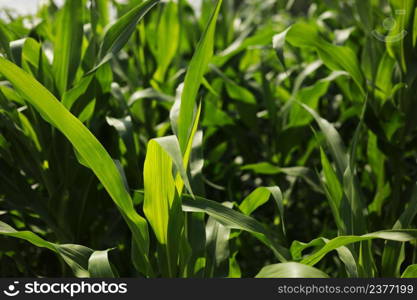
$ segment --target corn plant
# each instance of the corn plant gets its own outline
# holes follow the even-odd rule
[[[209,278],[214,277],[417,277],[415,216],[417,212],[416,133],[415,113],[417,16],[416,0],[340,1],[209,0],[195,1],[158,1],[67,0],[59,7],[51,0],[41,6],[35,15],[24,16],[3,8],[0,25],[0,267],[2,276],[32,276]]]

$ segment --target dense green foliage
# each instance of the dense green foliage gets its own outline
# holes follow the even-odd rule
[[[322,0],[238,0],[165,1],[67,0],[61,8],[50,0],[33,16],[21,16],[9,11],[1,11],[0,36],[0,276],[166,277],[417,277],[417,231],[416,227],[417,199],[417,17],[417,0],[358,0],[344,1]]]

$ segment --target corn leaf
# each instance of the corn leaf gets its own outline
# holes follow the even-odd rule
[[[101,66],[107,62],[119,52],[128,41],[130,37],[136,28],[137,23],[144,17],[149,10],[159,2],[159,0],[147,0],[136,6],[120,18],[106,30],[103,40],[100,46],[98,60],[94,68],[88,72],[88,74],[94,72]]]
[[[207,222],[206,229],[206,251],[205,260],[206,258],[205,267],[205,277],[211,278],[214,277],[223,277],[227,276],[228,270],[228,259],[230,255],[229,242],[230,232],[230,228],[224,226],[220,223],[214,218],[210,216]],[[226,202],[222,204],[231,209],[234,204],[230,202]]]
[[[132,200],[124,185],[123,180],[115,164],[110,156],[104,148],[91,132],[58,101],[50,92],[23,70],[7,60],[0,58],[0,71],[14,86],[19,92],[41,115],[45,120],[58,129],[65,135],[85,162],[92,170],[103,185],[121,212],[127,223],[131,231],[143,258],[141,271],[148,272],[150,267],[147,257],[149,244],[149,240],[147,224],[146,220],[139,215],[134,209]]]
[[[90,257],[88,263],[88,270],[92,278],[112,278],[116,277],[109,262],[108,254],[109,250],[104,250],[106,251],[95,251]]]
[[[54,48],[53,71],[56,85],[59,92],[62,95],[71,84],[75,76],[81,57],[81,46],[83,35],[83,24],[84,0],[66,0],[57,20],[57,27],[56,38],[54,42]]]
[[[260,271],[255,277],[258,278],[328,278],[329,276],[325,273],[313,267],[307,265],[294,262],[289,262],[287,263],[283,263],[275,264],[263,267]]]
[[[270,198],[272,196],[275,201],[277,205],[280,218],[280,222],[283,232],[285,232],[284,223],[284,209],[283,204],[282,193],[279,187],[275,186],[271,187],[260,187],[256,189],[245,198],[240,205],[239,208],[245,215],[249,215],[253,213],[256,209],[267,202]]]
[[[307,264],[312,266],[319,262],[326,254],[342,246],[345,246],[354,243],[364,241],[368,241],[374,239],[383,239],[388,240],[405,242],[410,241],[417,239],[417,230],[408,229],[410,230],[403,229],[405,230],[390,230],[380,231],[359,236],[340,236],[335,238],[331,240],[323,247],[319,250],[307,257],[302,260],[301,263]]]
[[[275,255],[282,261],[286,261],[289,256],[288,250],[282,246],[275,243],[271,238],[270,234],[261,223],[250,217],[242,214],[234,210],[224,206],[219,203],[197,196],[193,199],[187,195],[183,195],[182,206],[183,211],[190,212],[203,212],[214,218],[224,226],[234,229],[237,229],[250,232],[254,235],[274,251]]]
[[[191,190],[189,183],[188,177],[183,166],[183,160],[177,137],[173,135],[165,137],[153,139],[149,141],[144,166],[144,212],[155,234],[159,244],[159,248],[166,260],[166,269],[165,276],[173,277],[176,275],[177,259],[179,248],[179,240],[181,240],[181,232],[184,217],[181,208],[181,200],[179,195],[183,186],[177,187],[174,175],[177,174],[178,181],[185,182],[187,189]]]
[[[222,2],[222,0],[218,0],[214,10],[207,24],[204,32],[199,42],[192,58],[189,64],[185,78],[181,98],[178,122],[178,137],[181,149],[183,153],[185,152],[191,132],[191,129],[194,123],[194,112],[197,94],[207,68],[213,54],[214,38],[216,22]]]
[[[341,261],[344,263],[347,275],[352,278],[355,278],[359,276],[358,267],[356,260],[350,249],[345,246],[343,246],[336,249],[336,250]],[[324,238],[318,238],[313,240],[308,243],[303,243],[298,241],[294,241],[291,245],[290,249],[293,259],[298,261],[302,260],[302,253],[304,250],[312,247],[317,248],[322,247],[330,241]]]
[[[387,241],[383,251],[382,260],[382,275],[389,277],[393,276],[398,277],[400,274],[401,263],[402,264],[404,260],[404,246],[402,243]],[[404,229],[412,227],[412,222],[415,217],[417,213],[417,185],[415,185],[410,198],[409,202],[400,217],[396,222],[393,227],[393,229]]]
[[[330,151],[335,161],[337,169],[339,176],[345,173],[346,169],[348,165],[348,158],[346,150],[343,142],[340,136],[334,127],[326,120],[320,117],[314,110],[307,106],[303,104],[301,104],[304,109],[311,114],[319,126],[321,131],[324,135]]]
[[[57,254],[70,266],[73,271],[75,276],[80,277],[112,277],[109,272],[105,272],[105,268],[110,265],[107,255],[103,256],[103,253],[107,253],[107,251],[95,251],[84,246],[79,245],[67,244],[61,245],[49,242],[30,231],[18,231],[7,224],[0,221],[0,235],[12,237],[28,241],[30,243],[38,247],[49,249]],[[99,270],[103,270],[100,273]],[[94,271],[90,273],[91,270]]]
[[[412,264],[414,265],[409,265],[406,269],[401,276],[401,278],[417,278],[417,264]]]
[[[173,166],[171,157],[164,150],[157,141],[151,140],[148,144],[146,157],[144,167],[144,187],[145,191],[144,206],[144,212],[155,233],[157,239],[159,243],[166,245],[168,237],[168,227],[170,211],[175,197],[175,183],[172,170]]]
[[[330,69],[334,71],[345,71],[350,74],[350,75],[363,95],[365,94],[364,86],[365,80],[362,72],[359,67],[359,63],[355,54],[351,49],[347,47],[337,46],[330,43],[321,37],[316,27],[312,24],[298,23],[291,27],[285,36],[286,40],[292,45],[298,47],[309,47],[315,49],[318,53],[324,64]]]
[[[169,66],[176,55],[180,39],[179,35],[180,29],[178,17],[178,5],[175,1],[171,1],[166,3],[163,9],[161,18],[157,26],[157,34],[158,38],[156,46],[157,47],[156,54],[156,58],[158,62],[158,66],[154,76],[157,81],[163,81],[165,77],[166,72]]]

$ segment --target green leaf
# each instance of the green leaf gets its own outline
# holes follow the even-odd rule
[[[242,202],[239,206],[239,208],[245,215],[249,215],[259,207],[268,201],[270,197],[271,193],[267,188],[263,187],[258,187],[260,188],[257,188],[248,195]]]
[[[49,249],[57,254],[70,266],[73,271],[75,276],[80,277],[115,277],[110,274],[107,269],[110,265],[107,255],[107,251],[95,251],[84,246],[71,244],[65,244],[61,245],[49,242],[30,231],[17,231],[6,223],[0,221],[0,235],[3,235],[20,239],[25,240],[38,247]]]
[[[213,218],[214,217],[209,217],[206,227],[206,254],[205,277],[211,278],[214,277],[225,277],[227,274],[228,260],[230,255],[229,242],[230,232],[230,228],[224,226]],[[232,208],[233,204],[234,203],[228,202],[222,204],[227,207]]]
[[[216,22],[222,2],[222,0],[218,0],[215,8],[207,24],[204,32],[199,42],[188,67],[184,82],[184,86],[182,91],[178,123],[178,138],[182,152],[184,153],[189,142],[189,138],[191,133],[191,129],[194,123],[194,112],[197,95],[200,86],[205,72],[213,54],[214,38]]]
[[[106,0],[94,0],[95,7],[92,7],[98,11],[94,12],[98,14],[97,19],[98,24],[102,26],[100,27],[104,27],[108,24],[110,17],[110,1]]]
[[[353,243],[375,239],[383,239],[388,240],[405,242],[410,241],[417,239],[417,230],[390,230],[380,231],[359,236],[340,236],[333,239],[329,241],[326,245],[316,252],[305,258],[300,262],[312,266],[319,262],[325,255],[334,250],[342,246],[345,246]]]
[[[73,271],[75,276],[80,277],[90,277],[88,270],[88,263],[89,259],[94,252],[93,250],[84,246],[68,244],[64,245],[59,245],[55,244],[57,251],[66,263],[70,266]]]
[[[341,76],[347,75],[347,73],[343,71],[335,71],[326,78],[320,80],[313,85],[301,89],[295,94],[295,99],[314,110],[318,107],[320,98],[324,96],[328,91],[331,82],[332,82]],[[311,122],[312,116],[296,103],[292,103],[290,112],[289,117],[289,122],[288,127],[294,127],[307,125]]]
[[[100,46],[99,55],[98,60],[94,68],[88,72],[88,74],[94,72],[101,66],[107,62],[119,52],[124,46],[128,41],[130,37],[136,28],[136,26],[140,20],[144,17],[149,10],[159,2],[159,0],[148,0],[143,2],[136,6],[120,18],[106,30],[103,40]]]
[[[241,86],[240,86],[230,79],[229,81],[225,81],[226,90],[230,97],[235,100],[238,101],[245,103],[252,104],[256,104],[256,100],[252,93],[247,89]]]
[[[318,177],[316,175],[313,171],[306,167],[299,166],[291,167],[279,167],[274,165],[267,162],[260,162],[258,163],[245,165],[241,167],[241,170],[249,170],[255,172],[256,174],[267,175],[281,174],[282,173],[292,177],[302,178],[304,180],[317,192],[324,193],[318,181]]]
[[[183,186],[185,185],[191,195],[194,195],[190,185],[188,177],[188,173],[186,173],[190,160],[195,142],[197,143],[199,142],[194,140],[197,132],[201,113],[201,102],[197,108],[196,114],[193,125],[191,128],[190,136],[182,158],[182,165],[179,164],[179,160],[181,153],[180,144],[176,152],[177,154],[171,156],[174,158],[174,162],[176,162],[177,169],[179,173],[176,178],[176,183],[179,194],[181,194],[183,190]],[[193,167],[191,164],[190,169],[191,173]]]
[[[412,264],[414,265],[409,265],[406,269],[401,276],[401,278],[417,278],[417,264]]]
[[[343,142],[340,136],[334,127],[326,120],[320,117],[314,110],[307,106],[303,104],[301,104],[304,109],[308,111],[313,117],[316,121],[319,126],[322,133],[323,133],[327,143],[334,160],[335,160],[339,176],[342,177],[345,172],[348,165],[348,158],[346,150]]]
[[[96,99],[94,99],[90,101],[81,112],[78,117],[78,118],[81,122],[85,122],[90,120],[94,113],[96,103]]]
[[[245,50],[253,46],[263,46],[270,45],[272,39],[277,32],[273,26],[266,26],[259,29],[254,35],[249,35],[248,30],[245,30],[233,43],[220,53],[216,55],[213,59],[213,63],[220,67],[224,65],[228,61],[235,56]]]
[[[234,229],[237,229],[250,232],[254,235],[274,251],[275,255],[282,261],[286,261],[289,256],[288,250],[282,246],[277,244],[271,239],[270,234],[261,223],[250,217],[242,214],[232,209],[226,207],[217,202],[196,196],[193,200],[189,195],[183,195],[182,204],[182,210],[188,212],[203,212],[214,218],[224,226]]]
[[[277,205],[280,218],[280,223],[282,227],[283,232],[285,232],[284,227],[284,212],[282,194],[280,188],[276,186],[271,187],[260,187],[256,189],[243,200],[239,207],[239,208],[245,215],[249,215],[259,207],[268,201],[271,196],[273,197]]]
[[[292,45],[298,47],[309,47],[315,49],[318,53],[324,64],[330,69],[334,71],[345,71],[350,74],[350,75],[363,95],[365,94],[364,86],[365,80],[361,70],[359,67],[360,65],[354,52],[348,47],[337,46],[330,43],[320,36],[317,28],[313,24],[301,23],[297,23],[290,28],[286,35],[286,40]]]
[[[335,219],[337,225],[342,234],[362,234],[366,232],[366,218],[364,214],[364,204],[354,171],[353,166],[353,157],[349,158],[341,137],[333,126],[326,120],[321,118],[314,110],[303,104],[301,105],[311,114],[318,124],[323,134],[335,162],[337,173],[333,171],[323,151],[321,156],[325,177],[328,182],[326,183],[327,191],[326,191]],[[344,189],[341,191],[341,186]]]
[[[88,270],[92,278],[112,278],[116,277],[109,262],[108,253],[111,250],[106,250],[104,251],[95,251],[90,257],[88,263]]]
[[[350,160],[341,138],[335,128],[326,120],[321,118],[314,110],[303,104],[301,105],[311,114],[318,124],[322,132],[329,147],[331,153],[336,163],[337,175],[337,180],[343,187],[344,197],[340,198],[340,191],[337,191],[337,185],[333,186],[328,185],[330,189],[331,197],[338,196],[334,199],[329,199],[337,222],[340,229],[345,230],[341,233],[348,234],[361,234],[366,232],[365,217],[363,213],[364,207],[360,189],[356,181],[357,180],[352,169],[353,165]],[[333,178],[329,166],[325,168],[325,174],[332,183],[331,184],[336,184],[336,178]],[[327,158],[322,156],[322,162],[326,165]],[[340,207],[338,216],[334,209],[338,207]],[[335,201],[338,202],[334,205],[331,203]]]
[[[85,94],[92,81],[93,77],[94,76],[88,76],[83,78],[73,87],[73,88],[65,92],[62,97],[62,102],[65,107],[70,111],[72,107],[77,100],[79,98],[84,94]]]
[[[19,238],[27,241],[38,247],[45,248],[46,248],[55,252],[57,252],[57,251],[54,244],[46,241],[41,238],[35,234],[29,231],[17,231],[12,227],[5,223],[0,221],[0,233],[3,235]]]
[[[10,43],[10,38],[9,33],[6,26],[1,22],[0,23],[0,46],[6,54],[9,59],[13,59],[12,55],[9,43]]]
[[[192,193],[187,174],[183,166],[183,160],[177,137],[174,135],[150,140],[148,145],[144,168],[144,183],[145,193],[143,210],[153,230],[159,243],[159,250],[163,252],[166,259],[167,268],[164,276],[175,277],[176,273],[178,248],[180,244],[184,216],[182,215],[180,194],[184,183],[187,188]],[[177,172],[177,180],[174,179]]]
[[[325,153],[322,149],[320,149],[321,155],[321,161],[325,182],[323,183],[326,194],[329,204],[332,211],[335,222],[340,232],[344,233],[350,225],[351,219],[350,217],[351,211],[341,204],[344,202],[344,196],[342,186]]]
[[[355,4],[360,18],[361,23],[360,25],[364,26],[368,32],[370,32],[374,29],[373,18],[372,2],[368,1],[355,0]]]
[[[336,249],[336,250],[341,261],[344,263],[348,276],[354,278],[358,277],[358,267],[355,258],[349,248],[343,246]],[[293,241],[290,248],[291,254],[294,260],[302,260],[302,251],[308,248],[313,247],[317,248],[322,247],[330,240],[323,238],[318,238],[313,240],[308,243],[304,243],[297,241]]]
[[[329,276],[325,273],[313,267],[307,265],[294,262],[289,262],[287,263],[283,263],[275,264],[263,267],[259,273],[254,277],[259,278],[328,278]]]
[[[395,60],[386,52],[383,56],[378,66],[375,84],[383,93],[383,100],[385,100],[390,97],[392,93],[393,85],[392,76],[394,71],[395,65]]]
[[[121,212],[129,227],[143,259],[140,264],[144,273],[150,272],[150,265],[147,257],[149,249],[149,243],[148,228],[146,220],[139,215],[134,209],[132,200],[124,185],[123,180],[113,160],[101,144],[87,128],[75,117],[45,88],[28,74],[12,63],[0,57],[0,71],[14,86],[18,91],[42,116],[47,121],[62,132],[67,138],[85,162],[92,170],[103,185]]]
[[[155,79],[162,82],[164,80],[166,72],[173,59],[177,53],[177,51],[180,39],[179,35],[180,31],[178,11],[178,4],[173,1],[165,3],[159,22],[157,26],[157,34],[156,45],[157,49],[155,54],[158,62],[156,71],[154,75]]]
[[[387,241],[383,251],[382,260],[382,274],[384,277],[399,276],[400,272],[401,265],[404,260],[404,245],[397,242]],[[403,212],[399,218],[394,225],[392,229],[404,229],[412,227],[412,223],[417,213],[417,184],[415,184],[409,201],[406,206]]]
[[[66,0],[64,6],[60,12],[56,22],[57,22],[57,29],[54,44],[53,72],[58,92],[62,95],[72,83],[77,71],[81,56],[81,47],[83,36],[83,24],[84,2],[83,0]]]
[[[288,28],[282,32],[273,36],[272,41],[272,46],[276,52],[278,58],[283,67],[286,69],[286,67],[283,50],[285,44],[286,36],[288,32],[291,27]]]
[[[387,50],[391,57],[395,58],[398,62],[403,72],[407,71],[408,67],[407,63],[410,58],[408,54],[408,44],[413,44],[407,42],[413,38],[410,32],[412,28],[412,22],[414,21],[412,17],[415,10],[415,0],[390,0],[390,3],[394,12],[395,24],[392,28],[388,35],[384,36],[384,40],[387,44]]]
[[[267,162],[260,162],[258,163],[245,165],[241,167],[241,170],[250,170],[256,173],[257,174],[269,175],[278,174],[281,172],[282,168],[280,168]]]
[[[175,184],[172,167],[172,160],[170,156],[160,145],[156,140],[151,140],[148,144],[146,157],[144,167],[144,188],[145,192],[144,205],[144,212],[149,222],[153,229],[157,239],[160,244],[165,245],[167,244],[168,234],[168,227],[170,211],[175,197]]]
[[[28,38],[23,38],[21,39],[12,41],[11,43],[10,41],[10,49],[13,61],[19,66],[23,65],[21,63],[22,53],[23,47],[27,39]]]

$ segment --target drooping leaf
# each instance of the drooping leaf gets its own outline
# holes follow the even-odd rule
[[[336,250],[340,259],[345,265],[347,276],[355,278],[359,276],[358,267],[355,258],[350,250],[346,246],[342,246],[336,249]],[[306,249],[313,247],[317,248],[322,247],[330,240],[323,238],[318,238],[313,240],[308,243],[304,243],[297,241],[293,241],[290,248],[291,254],[294,260],[301,261],[303,256],[302,252]]]
[[[95,251],[90,257],[88,261],[88,270],[92,278],[112,278],[116,277],[109,262],[108,254],[109,250],[104,250],[106,251]]]
[[[350,75],[356,84],[358,88],[363,94],[365,93],[364,86],[364,77],[360,68],[359,67],[359,63],[355,54],[350,48],[342,46],[337,46],[330,43],[320,36],[318,30],[314,25],[305,23],[297,23],[291,27],[285,36],[286,40],[292,45],[298,47],[309,47],[315,49],[318,53],[324,64],[333,71],[345,71],[350,74]]]
[[[307,265],[294,262],[290,262],[286,263],[283,263],[270,265],[262,268],[260,272],[256,276],[256,278],[328,278],[329,276],[325,273],[320,270],[313,267]]]
[[[284,213],[283,200],[282,193],[279,187],[275,186],[270,187],[260,187],[256,189],[243,200],[239,207],[239,208],[245,215],[249,215],[259,207],[268,201],[271,195],[275,201],[277,205],[278,211],[281,221],[280,223],[282,227],[283,232],[285,232],[284,225]]]
[[[364,241],[368,241],[374,239],[383,239],[388,240],[405,242],[410,241],[417,239],[417,230],[408,229],[410,230],[403,229],[405,230],[390,230],[380,231],[359,236],[340,236],[335,238],[331,240],[324,246],[319,250],[307,257],[302,260],[301,262],[312,266],[319,262],[326,254],[342,246],[345,246],[354,243]]]
[[[259,239],[274,251],[275,255],[282,261],[286,261],[289,256],[288,250],[282,246],[275,243],[270,237],[270,233],[265,229],[263,225],[254,219],[224,206],[219,203],[196,196],[194,200],[189,196],[183,194],[182,205],[182,209],[187,212],[203,212],[211,216],[226,227],[247,231],[254,234]]]
[[[139,215],[135,210],[130,196],[126,189],[121,176],[115,164],[110,156],[101,144],[87,128],[75,117],[45,88],[28,74],[12,63],[0,57],[0,71],[13,85],[19,92],[41,115],[44,119],[62,132],[67,138],[86,163],[92,170],[103,185],[121,212],[133,234],[133,237],[141,253],[143,260],[141,264],[145,273],[149,271],[150,266],[147,258],[149,243],[148,229],[146,220]]]
[[[70,244],[64,244],[62,245],[49,242],[30,231],[18,231],[7,224],[0,221],[0,235],[3,235],[25,240],[38,247],[49,249],[59,255],[71,268],[75,276],[80,277],[112,277],[110,272],[105,271],[105,268],[110,265],[107,255],[107,251],[95,251],[85,246]],[[102,254],[106,252],[106,256]]]

